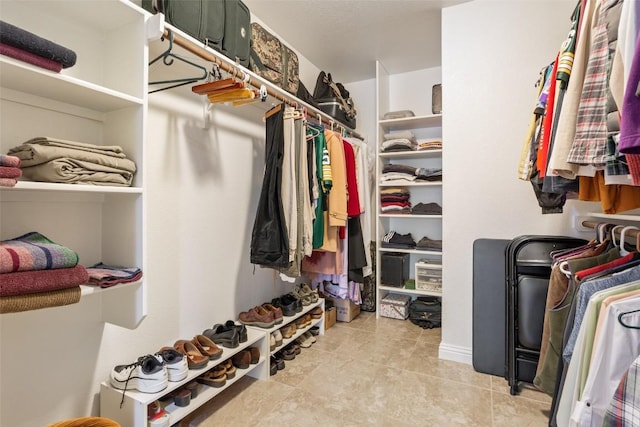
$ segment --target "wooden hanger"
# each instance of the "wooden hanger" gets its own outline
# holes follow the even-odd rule
[[[267,119],[272,116],[276,114],[282,110],[282,105],[284,104],[278,104],[278,105],[267,111],[264,116],[264,119]]]
[[[226,79],[220,80],[197,85],[192,87],[192,92],[202,95],[208,94],[214,92],[221,90],[233,88],[242,88],[247,86],[243,82],[239,82],[232,78],[228,78]]]

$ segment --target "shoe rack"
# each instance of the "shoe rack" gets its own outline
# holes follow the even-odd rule
[[[200,390],[197,396],[193,398],[187,406],[179,407],[173,402],[163,408],[170,416],[169,426],[175,424],[221,393],[238,380],[246,375],[259,379],[265,380],[269,378],[269,335],[265,333],[266,329],[247,327],[248,340],[235,348],[223,348],[223,355],[218,359],[209,361],[206,367],[199,369],[190,369],[186,378],[178,382],[169,382],[169,386],[159,393],[142,393],[136,390],[126,390],[122,406],[119,405],[123,398],[123,391],[114,388],[107,382],[101,383],[100,400],[100,412],[101,416],[113,419],[123,426],[138,427],[147,427],[148,406],[174,391],[181,388],[225,361],[233,357],[237,353],[252,346],[260,348],[260,358],[258,363],[250,365],[247,369],[237,368],[237,372],[234,378],[226,381],[224,386],[217,388],[200,384]]]
[[[325,301],[323,298],[318,298],[318,301],[303,307],[302,311],[294,316],[283,316],[283,322],[268,329],[260,329],[267,332],[267,342],[272,332],[274,332],[293,322],[294,324],[297,320],[305,315],[318,306],[322,309],[322,316],[318,319],[312,319],[310,324],[303,328],[296,329],[296,332],[289,338],[283,338],[283,343],[275,348],[273,351],[270,351],[270,356],[282,349],[315,326],[319,326],[319,335],[324,335],[325,331],[324,327]],[[265,367],[269,368],[268,362]],[[268,369],[267,371],[267,377],[268,375]]]

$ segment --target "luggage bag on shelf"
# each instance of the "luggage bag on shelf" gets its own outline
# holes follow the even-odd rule
[[[251,33],[249,8],[240,0],[142,0],[142,7],[153,13],[163,13],[167,22],[172,25],[245,67],[249,67],[249,52]]]
[[[552,264],[551,252],[580,246],[586,244],[585,240],[569,237],[557,236],[525,235],[513,239],[506,248],[507,342],[506,352],[507,360],[506,378],[513,396],[519,392],[519,382],[523,381],[531,383],[534,379],[539,359],[547,293]]]
[[[321,71],[317,78],[313,96],[317,103],[319,109],[334,118],[339,122],[352,129],[356,129],[356,118],[357,112],[355,108],[354,102],[349,93],[341,83],[337,83],[333,81],[331,74]]]
[[[299,61],[296,53],[284,44],[275,36],[270,33],[257,23],[251,23],[251,30],[250,64],[249,68],[258,75],[273,83],[292,94],[296,95],[299,88]]]

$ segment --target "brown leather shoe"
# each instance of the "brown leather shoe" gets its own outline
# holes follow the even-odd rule
[[[203,335],[197,335],[193,338],[192,342],[203,355],[208,356],[210,360],[214,360],[220,358],[223,352],[223,350],[216,345],[212,340],[207,337]]]
[[[258,347],[250,347],[246,349],[250,352],[251,357],[250,362],[252,364],[256,364],[259,362],[260,356],[260,351]]]
[[[235,367],[239,369],[247,369],[251,362],[251,352],[247,350],[242,350],[233,356],[232,357],[232,362]]]
[[[280,329],[281,334],[283,338],[287,339],[292,337],[295,333],[297,329],[297,326],[295,322],[291,322],[293,323],[288,324],[281,328]]]
[[[280,307],[276,307],[273,305],[269,303],[264,303],[261,307],[270,312],[273,312],[275,323],[276,324],[281,324],[283,321],[283,312],[281,308]]]
[[[268,311],[260,306],[258,306],[251,309],[247,312],[241,312],[239,315],[239,321],[246,325],[255,326],[263,328],[268,329],[275,325],[275,321],[273,313]]]
[[[312,310],[309,313],[313,319],[320,319],[322,316],[323,312],[322,308],[318,307],[317,307]]]

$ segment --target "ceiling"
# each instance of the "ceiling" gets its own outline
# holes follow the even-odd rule
[[[335,80],[345,83],[375,78],[375,61],[380,60],[391,74],[439,66],[441,54],[441,8],[465,2],[470,0],[243,0],[251,12],[281,37],[289,45],[301,53],[318,68],[332,73]]]

